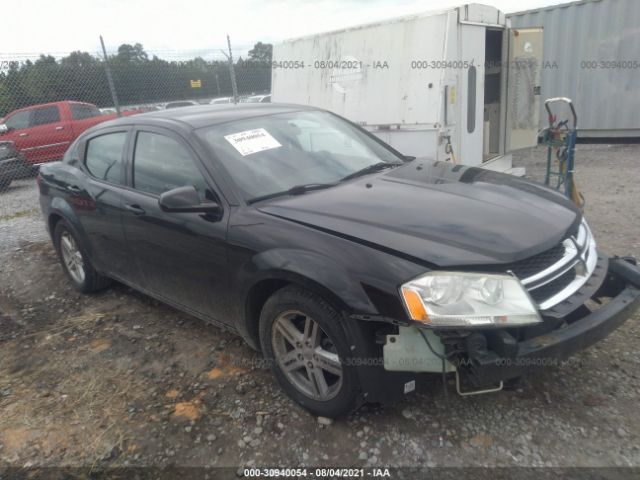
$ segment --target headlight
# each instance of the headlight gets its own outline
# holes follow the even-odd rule
[[[514,326],[538,323],[542,321],[534,304],[517,278],[506,274],[491,274],[452,272],[430,272],[402,285],[400,291],[406,309],[412,319],[434,327]]]

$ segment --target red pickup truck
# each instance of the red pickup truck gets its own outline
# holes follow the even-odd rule
[[[28,164],[34,166],[61,158],[70,144],[85,130],[99,123],[115,118],[115,115],[102,115],[98,108],[94,105],[87,103],[71,101],[58,102],[36,105],[13,111],[5,117],[0,127],[0,141],[8,141],[13,142],[15,148]]]

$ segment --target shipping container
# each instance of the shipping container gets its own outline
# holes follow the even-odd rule
[[[406,155],[423,156],[504,171],[511,170],[511,151],[535,145],[537,139],[540,96],[540,63],[542,55],[542,32],[539,28],[511,30],[504,13],[491,6],[471,4],[436,12],[430,12],[289,40],[274,46],[272,77],[272,101],[313,105],[335,112],[363,126]]]
[[[640,32],[640,0],[586,0],[510,14],[509,18],[514,28],[531,25],[544,27],[544,47],[541,85],[543,98],[558,97],[568,97],[572,99],[578,113],[578,129],[580,137],[640,137]],[[540,128],[547,124],[547,116],[541,113]]]

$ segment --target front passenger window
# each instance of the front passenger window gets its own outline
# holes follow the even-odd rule
[[[207,188],[205,180],[187,150],[178,141],[166,136],[148,132],[140,132],[137,136],[133,164],[133,185],[135,189],[156,195],[181,186],[194,186],[202,199],[204,201]]]
[[[10,117],[6,119],[5,124],[9,129],[16,129],[16,130],[28,128],[29,124],[31,111],[22,111],[16,113]]]

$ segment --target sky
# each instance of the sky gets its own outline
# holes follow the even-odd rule
[[[272,43],[289,38],[342,28],[354,25],[463,4],[464,0],[185,0],[178,1],[149,0],[30,0],[11,3],[11,18],[29,20],[3,22],[0,31],[0,59],[10,54],[41,53],[60,54],[78,50],[98,53],[100,48],[99,35],[103,35],[108,51],[115,51],[121,43],[142,43],[146,50],[167,59],[201,55],[206,58],[220,57],[219,48],[226,48],[226,34],[230,35],[234,54],[245,54],[258,41]],[[563,0],[485,0],[477,3],[489,4],[507,13],[559,3]]]

